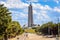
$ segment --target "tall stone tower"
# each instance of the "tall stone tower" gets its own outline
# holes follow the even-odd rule
[[[32,4],[30,2],[30,5],[28,7],[28,27],[32,27],[33,25],[33,13]]]

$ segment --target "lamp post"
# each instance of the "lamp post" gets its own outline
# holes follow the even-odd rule
[[[59,36],[59,17],[58,19],[58,38]]]
[[[58,34],[56,36],[56,40],[59,40],[59,17],[58,20],[58,24],[57,22],[58,28]]]
[[[50,24],[48,24],[48,35],[50,35]]]

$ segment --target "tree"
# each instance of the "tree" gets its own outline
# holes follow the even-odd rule
[[[46,23],[42,25],[41,26],[39,29],[35,29],[39,31],[37,32],[41,32],[43,34],[48,35],[46,34],[51,35],[57,35],[58,33],[58,25],[59,24],[59,27],[60,25],[59,23],[58,24],[57,24],[52,22],[47,22],[49,23]]]
[[[23,30],[20,25],[19,22],[15,21],[12,21],[9,28],[8,29],[9,31],[8,32],[9,36],[15,37],[15,36],[23,33]]]
[[[13,24],[13,29],[14,29],[16,30],[12,30],[19,34],[21,34],[22,29],[20,24],[18,23],[20,22],[15,21],[11,22],[13,23],[12,26]],[[20,31],[20,32],[19,33],[19,31]]]
[[[7,30],[9,26],[9,25],[11,22],[11,15],[9,14],[11,14],[7,8],[3,6],[5,5],[1,4],[0,5],[0,35],[4,35],[4,39],[7,40]]]
[[[3,6],[5,5],[1,4],[0,5],[0,37],[1,35],[0,39],[1,37],[5,39],[3,40],[9,40],[7,38],[11,36],[15,36],[23,33],[23,30],[20,25],[19,22],[15,21],[12,21],[11,14],[7,8]],[[0,40],[2,40],[1,38]]]

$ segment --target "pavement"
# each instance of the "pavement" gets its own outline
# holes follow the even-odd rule
[[[33,33],[28,33],[28,35],[27,37],[25,32],[24,34],[17,36],[14,38],[8,40],[56,40],[56,38],[47,38],[40,35],[32,34]]]

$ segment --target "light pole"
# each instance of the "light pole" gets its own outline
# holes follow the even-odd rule
[[[58,19],[58,38],[59,36],[59,17]]]
[[[59,40],[59,16],[58,19],[58,24],[57,22],[58,28],[58,35],[56,35],[56,40]]]
[[[50,35],[50,24],[48,24],[48,35]]]

